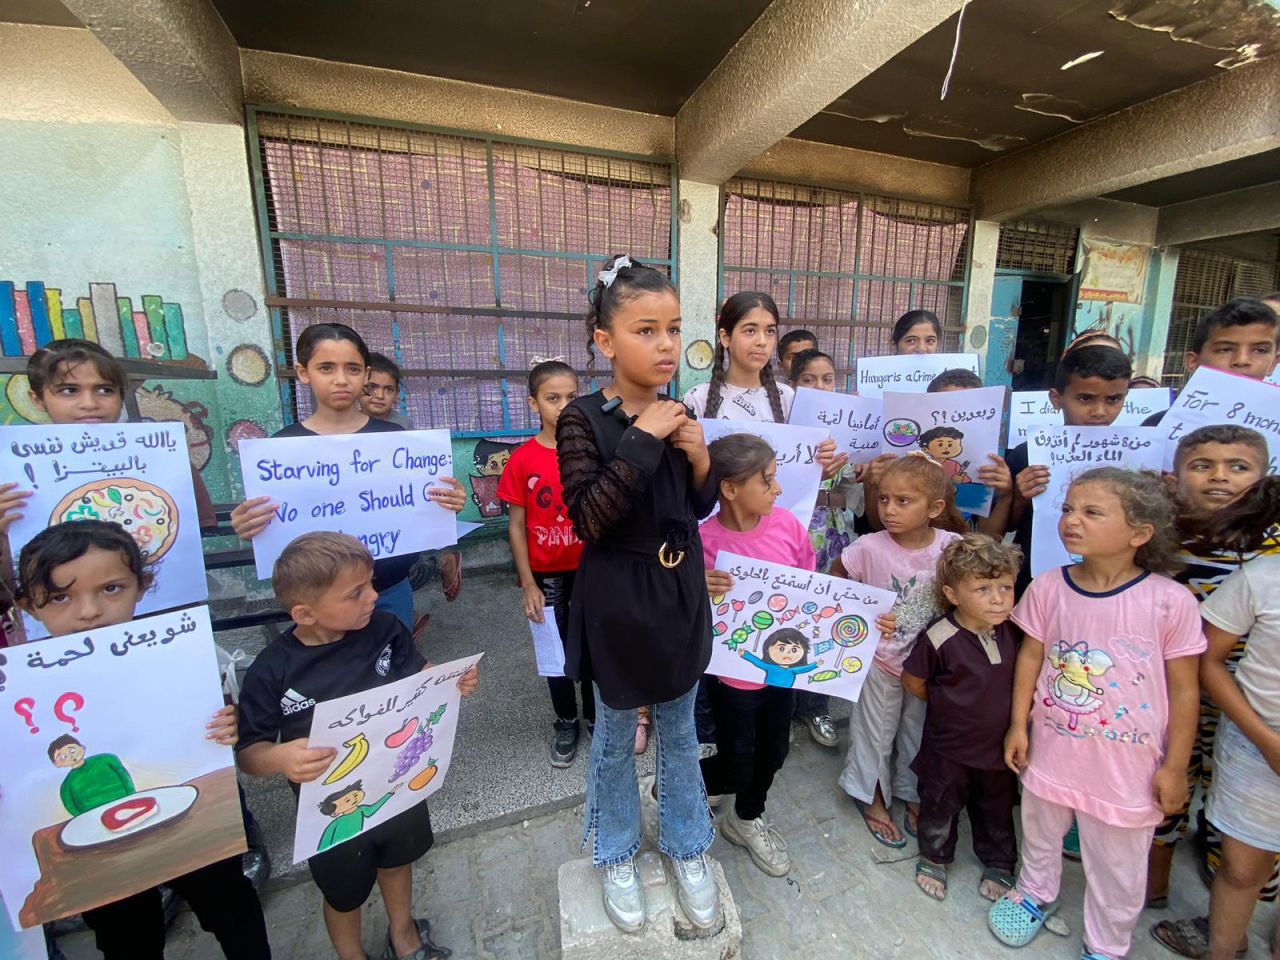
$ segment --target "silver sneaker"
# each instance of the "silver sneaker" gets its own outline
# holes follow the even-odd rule
[[[802,718],[814,741],[823,746],[830,747],[836,747],[839,742],[839,736],[832,718],[824,714],[813,717],[806,717]]]
[[[608,917],[617,928],[626,933],[636,933],[643,928],[645,921],[645,906],[643,890],[639,881],[634,860],[629,860],[623,863],[605,866],[603,880],[603,902]]]
[[[699,928],[710,929],[716,924],[720,905],[717,885],[708,867],[704,855],[685,860],[674,860],[678,887],[678,899],[681,907],[690,921]]]
[[[762,816],[752,820],[742,820],[731,807],[722,819],[721,832],[726,839],[735,844],[746,848],[753,862],[765,873],[774,877],[784,877],[790,870],[791,864],[785,842],[777,830]]]

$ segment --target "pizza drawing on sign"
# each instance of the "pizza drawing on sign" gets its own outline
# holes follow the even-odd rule
[[[147,482],[130,477],[88,483],[67,494],[56,506],[50,518],[50,525],[68,521],[92,519],[118,523],[133,537],[145,559],[154,563],[175,544],[179,524],[178,511],[175,503],[166,492]]]

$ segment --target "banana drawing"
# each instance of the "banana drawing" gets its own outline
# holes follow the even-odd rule
[[[349,748],[349,752],[338,765],[322,782],[326,786],[346,777],[358,767],[367,756],[369,749],[369,743],[362,732],[349,740],[344,742],[343,746]]]

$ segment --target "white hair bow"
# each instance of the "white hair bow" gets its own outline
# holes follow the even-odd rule
[[[535,355],[530,360],[529,364],[531,368],[547,362],[565,362],[565,358],[563,355],[551,357],[541,357]]]
[[[629,256],[624,255],[617,258],[614,262],[612,267],[598,273],[598,280],[603,283],[605,288],[610,287],[615,280],[619,271],[625,268],[629,268],[633,266],[632,261]]]

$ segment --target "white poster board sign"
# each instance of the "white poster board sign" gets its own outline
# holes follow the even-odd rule
[[[776,504],[791,511],[807,530],[812,518],[821,481],[822,470],[816,459],[817,447],[831,436],[825,428],[807,427],[767,422],[716,420],[700,420],[708,444],[721,437],[733,434],[744,433],[759,436],[772,446],[777,456],[777,481],[783,490]]]
[[[861,396],[877,397],[888,391],[925,393],[929,385],[939,374],[948,369],[966,369],[980,375],[978,356],[972,353],[954,354],[914,354],[865,357],[857,359],[855,392]]]
[[[898,597],[894,592],[827,575],[753,559],[723,551],[716,558],[715,569],[731,574],[735,585],[727,594],[712,596],[713,643],[709,674],[775,686],[800,689],[857,701],[880,638],[874,621],[891,610]]]
[[[118,523],[131,534],[146,559],[154,565],[155,585],[141,597],[137,611],[139,615],[196,603],[208,598],[189,455],[182,423],[150,422],[144,423],[79,424],[0,427],[0,477],[15,481],[33,493],[9,531],[10,545],[15,559],[24,545],[45,529],[60,522],[93,519]],[[35,619],[24,617],[29,639],[44,638],[49,634]]]
[[[1007,446],[1011,447],[1026,441],[1031,429],[1038,426],[1063,426],[1063,414],[1050,403],[1049,391],[1020,391],[1012,393],[1011,400]],[[1173,399],[1173,391],[1167,387],[1130,389],[1126,397],[1123,408],[1112,426],[1141,426],[1146,419],[1152,415],[1169,409]]]
[[[1160,471],[1163,458],[1163,441],[1161,429],[1156,427],[1072,427],[1034,427],[1028,441],[1028,465],[1049,466],[1050,478],[1047,490],[1035,499],[1032,530],[1031,569],[1032,577],[1075,561],[1058,536],[1058,524],[1067,491],[1073,478],[1090,469],[1103,466]]]
[[[881,421],[882,401],[877,398],[845,394],[800,387],[796,391],[788,422],[794,425],[817,427],[828,431],[837,444],[837,453],[847,453],[850,463],[859,464],[870,462],[879,452],[881,440]]]
[[[366,545],[375,560],[456,544],[458,528],[455,513],[428,497],[429,488],[440,486],[439,477],[452,475],[452,457],[448,430],[394,431],[395,432],[242,440],[239,449],[246,499],[268,495],[277,507],[269,525],[252,540],[258,578],[269,579],[275,559],[299,535],[313,531],[332,531],[350,534]]]
[[[316,780],[300,785],[294,846],[295,864],[354,837],[371,824],[382,823],[425,800],[443,786],[451,764],[461,696],[456,681],[483,657],[483,653],[420,671],[412,676],[368,690],[315,705],[308,745],[313,748],[331,747],[338,751],[330,769]],[[353,822],[360,828],[353,833],[343,828]]]
[[[987,455],[998,453],[1005,391],[1003,386],[931,393],[885,393],[881,453],[905,454],[917,450],[928,454],[941,465],[956,487],[956,507],[976,516],[989,516],[992,502],[992,492],[978,480],[978,468],[991,463]]]
[[[0,656],[0,718],[4,725],[4,764],[0,773],[0,890],[14,925],[27,928],[119,899],[246,850],[232,749],[206,739],[206,724],[224,702],[207,607],[192,607],[113,626],[8,648]]]
[[[1218,424],[1230,424],[1253,429],[1266,439],[1270,454],[1269,473],[1280,473],[1280,389],[1270,383],[1202,366],[1196,370],[1186,382],[1158,427],[1166,443],[1164,454],[1164,470],[1172,472],[1178,440],[1199,427]]]

